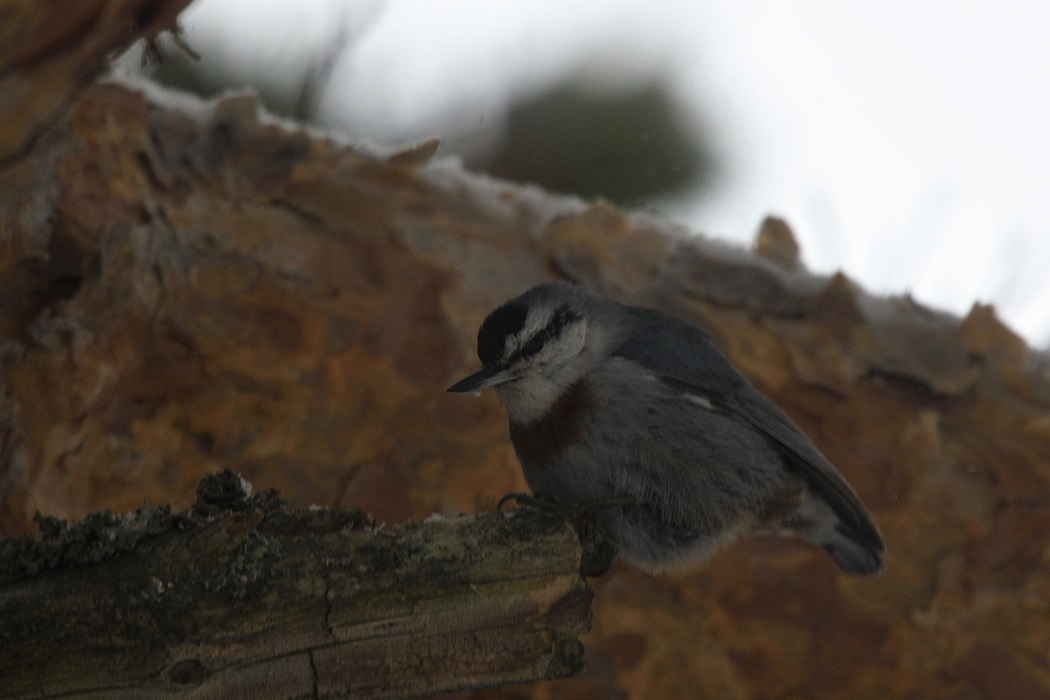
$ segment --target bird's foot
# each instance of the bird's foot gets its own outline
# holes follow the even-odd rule
[[[542,514],[549,514],[563,518],[570,523],[576,532],[581,544],[581,574],[589,577],[600,576],[607,572],[616,556],[618,550],[604,535],[598,525],[596,517],[597,511],[603,508],[635,504],[634,499],[622,498],[609,498],[584,501],[566,502],[546,494],[538,494],[510,493],[501,498],[496,507],[497,512],[502,512],[509,503],[515,503],[519,509]]]
[[[539,511],[571,516],[594,512],[606,508],[636,504],[636,500],[624,497],[614,497],[581,501],[563,501],[553,496],[544,494],[509,493],[501,498],[496,507],[497,512],[502,512],[507,505],[513,502],[519,507]]]
[[[514,503],[517,507],[528,509],[547,512],[558,512],[562,503],[553,497],[541,494],[537,495],[525,493],[508,493],[499,500],[496,506],[496,512],[502,512],[510,504]]]

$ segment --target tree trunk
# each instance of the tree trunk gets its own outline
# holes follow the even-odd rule
[[[107,57],[139,35],[168,26],[185,1],[111,0],[43,3],[0,0],[0,428],[0,531],[9,536],[30,531],[34,511],[74,519],[104,508],[122,513],[148,501],[188,509],[201,476],[229,467],[300,506],[357,507],[390,524],[485,510],[503,493],[524,489],[497,400],[445,395],[445,387],[478,365],[473,348],[479,323],[494,306],[542,280],[567,277],[621,300],[659,307],[712,331],[735,364],[789,413],[855,486],[887,540],[887,572],[870,580],[845,579],[822,552],[781,540],[756,539],[729,547],[699,571],[655,578],[618,564],[597,581],[587,669],[573,680],[516,691],[534,697],[963,697],[1050,697],[1046,652],[1050,631],[1050,386],[1045,355],[1033,352],[982,304],[960,319],[925,308],[910,298],[875,298],[841,275],[821,277],[802,270],[789,228],[771,219],[752,253],[683,234],[664,222],[476,176],[431,156],[434,144],[385,157],[268,120],[248,95],[208,103],[148,87],[95,80]],[[149,669],[157,679],[195,678],[219,666],[187,651]],[[200,650],[225,638],[225,620],[193,630]],[[84,659],[106,651],[111,638],[68,638]],[[265,557],[275,535],[266,531],[240,551]],[[154,591],[139,577],[132,609]],[[115,571],[116,558],[88,571]],[[162,601],[180,592],[164,586]]]

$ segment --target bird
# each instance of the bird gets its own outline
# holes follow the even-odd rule
[[[710,335],[685,321],[654,309],[623,304],[566,281],[541,283],[497,307],[484,319],[477,336],[477,353],[483,368],[448,388],[449,393],[496,391],[508,415],[511,441],[532,494],[561,503],[593,506],[597,527],[624,560],[650,573],[677,570],[701,564],[724,546],[747,535],[768,534],[796,537],[826,550],[844,572],[866,576],[883,570],[885,547],[881,533],[854,489],[792,420],[733,366]]]

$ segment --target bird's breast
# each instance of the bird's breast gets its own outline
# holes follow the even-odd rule
[[[594,396],[584,380],[579,380],[567,388],[551,406],[547,413],[532,421],[525,423],[510,421],[510,436],[519,460],[530,468],[543,468],[565,451],[570,446],[584,440],[583,430],[586,417],[594,409]]]

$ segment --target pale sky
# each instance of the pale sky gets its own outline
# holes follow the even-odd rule
[[[628,81],[660,74],[709,132],[729,169],[714,190],[653,206],[699,233],[749,244],[763,216],[772,213],[787,218],[801,244],[804,263],[819,273],[842,269],[873,293],[911,293],[920,302],[964,315],[976,300],[993,303],[1010,326],[1039,346],[1050,342],[1050,128],[1050,40],[1050,3],[1017,0],[907,1],[762,0],[613,2],[608,0],[449,0],[441,2],[418,0],[198,0],[182,17],[192,47],[242,67],[245,83],[260,72],[297,80],[310,56],[341,26],[365,27],[336,69],[321,105],[321,120],[358,138],[392,144],[433,137],[467,119],[482,125],[496,118],[509,98],[540,89],[554,79],[589,68]]]

